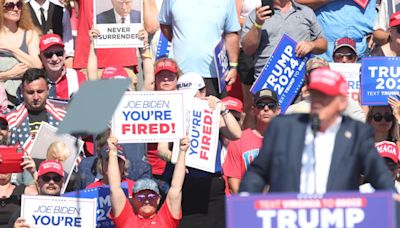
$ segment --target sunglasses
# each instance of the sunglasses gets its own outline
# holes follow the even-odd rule
[[[146,200],[151,201],[155,201],[157,200],[159,196],[156,194],[151,193],[149,194],[141,194],[135,195],[135,198],[142,203],[144,203]]]
[[[374,121],[379,122],[383,120],[384,118],[386,122],[390,122],[393,121],[393,115],[389,113],[385,113],[383,116],[381,113],[376,113],[372,115],[372,116],[374,120]]]
[[[8,126],[7,122],[1,121],[0,122],[0,130],[8,130]]]
[[[354,60],[355,59],[355,55],[352,53],[335,53],[334,56],[335,59],[343,59],[345,57],[350,60]]]
[[[52,177],[44,175],[45,176],[41,176],[41,178],[45,183],[46,181],[46,183],[51,181],[52,180],[55,182],[60,182],[62,180],[62,176],[58,175]]]
[[[268,109],[273,110],[275,110],[277,107],[277,103],[273,102],[268,103],[264,102],[258,102],[254,105],[259,109],[264,109],[266,105],[267,107],[268,105]]]
[[[54,54],[58,57],[60,57],[64,55],[64,50],[59,50],[57,51],[48,51],[43,53],[44,57],[47,58],[52,58]]]
[[[5,3],[3,6],[5,10],[10,11],[15,9],[16,6],[18,10],[22,9],[23,3],[20,1],[16,3],[12,2]]]

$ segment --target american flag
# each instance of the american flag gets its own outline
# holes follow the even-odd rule
[[[8,122],[11,135],[11,144],[14,145],[18,144],[22,146],[25,145],[24,149],[28,149],[31,144],[31,133],[29,125],[28,111],[23,103],[14,110],[5,115]],[[48,114],[48,123],[53,126],[58,127],[60,121],[65,117],[66,111],[60,108],[56,107],[47,100],[45,108]],[[30,141],[27,141],[29,137]]]

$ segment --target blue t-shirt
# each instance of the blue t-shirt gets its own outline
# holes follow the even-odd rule
[[[365,36],[373,31],[373,25],[377,15],[377,12],[375,8],[376,4],[376,0],[370,0],[365,10],[353,0],[334,0],[315,11],[318,21],[322,27],[325,35],[328,41],[328,51],[320,56],[332,62],[332,57],[335,39],[345,37],[349,37],[356,41],[356,47],[359,58],[362,58],[367,51],[367,44]]]
[[[238,32],[240,28],[236,12],[235,1],[231,0],[164,0],[160,11],[159,18],[160,24],[168,25],[172,25],[173,36],[172,43],[174,56],[183,73],[192,72],[196,72],[207,78],[217,76],[215,65],[213,61],[213,55],[215,47],[221,39],[223,33]]]

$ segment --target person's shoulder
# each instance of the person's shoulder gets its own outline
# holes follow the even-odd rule
[[[308,16],[315,15],[315,13],[313,9],[305,5],[295,2],[294,5],[294,7],[298,10],[299,10],[305,14],[303,15],[310,17]],[[294,2],[293,0],[292,2]]]
[[[290,114],[284,115],[282,114],[276,117],[271,121],[274,122],[285,123],[289,124],[295,122],[301,122],[308,121],[309,117],[310,116],[306,113],[292,113],[294,114]]]
[[[355,132],[356,130],[360,132],[374,132],[374,131],[371,125],[368,124],[344,115],[343,117],[342,115],[343,121],[342,119],[342,124],[346,124],[347,126],[351,126],[354,128]]]

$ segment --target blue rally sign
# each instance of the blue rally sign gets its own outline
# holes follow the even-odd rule
[[[355,193],[328,193],[322,196],[304,196],[293,194],[275,194],[244,196],[227,196],[227,228],[233,228],[250,227],[254,228],[285,227],[355,227],[370,228],[383,227],[394,228],[396,223],[395,201],[392,196],[393,192],[377,192],[368,194]]]
[[[216,46],[214,50],[214,61],[216,69],[218,81],[219,91],[220,94],[226,87],[226,83],[225,79],[230,69],[229,66],[229,60],[227,55],[226,48],[223,37],[218,44]]]
[[[254,94],[260,90],[266,88],[273,90],[277,93],[282,114],[284,113],[295,97],[301,88],[303,83],[306,70],[306,63],[310,57],[310,55],[300,58],[296,57],[295,50],[297,43],[287,35],[283,35],[283,36],[257,79],[249,91]]]
[[[92,198],[97,199],[97,228],[113,228],[114,224],[109,216],[112,208],[111,206],[110,191],[109,186],[103,186],[99,187],[86,189],[80,191],[74,192],[70,192],[62,195],[66,197],[87,198]],[[124,192],[127,197],[128,195],[127,184],[124,182],[120,184]]]
[[[362,68],[360,90],[361,88],[361,105],[388,105],[387,100],[388,96],[395,96],[399,92],[400,88],[400,57],[373,57],[369,58],[362,58]]]

